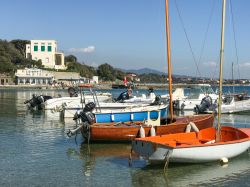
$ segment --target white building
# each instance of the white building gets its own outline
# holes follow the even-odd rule
[[[24,84],[31,85],[46,85],[50,83],[52,83],[53,79],[53,75],[48,71],[43,70],[35,68],[26,68],[24,69],[18,69],[15,75],[17,79],[17,84],[20,85],[26,85]]]
[[[60,52],[57,51],[57,42],[54,40],[30,40],[31,44],[27,44],[26,47],[26,58],[29,58],[36,61],[41,60],[45,68],[58,69],[66,69],[66,67],[64,63],[64,54]]]
[[[99,79],[98,76],[93,76],[92,81],[91,83],[98,84],[99,83]]]

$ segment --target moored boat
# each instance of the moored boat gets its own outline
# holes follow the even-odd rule
[[[214,127],[204,129],[198,132],[183,133],[143,138],[141,139],[137,139],[132,142],[132,149],[141,156],[145,157],[151,161],[161,161],[165,162],[168,156],[170,162],[191,163],[198,163],[214,161],[218,161],[224,158],[231,158],[237,156],[242,153],[246,151],[250,146],[250,128],[238,129],[233,127],[225,126],[221,128],[220,135],[220,141],[216,141],[216,136],[217,132]]]
[[[221,127],[220,120],[221,120],[222,92],[222,77],[224,57],[224,38],[225,18],[226,0],[223,0],[222,7],[222,24],[221,39],[220,62],[220,76],[219,87],[218,110],[218,121],[217,128],[213,127],[201,130],[202,131],[197,132],[179,133],[175,134],[151,137],[136,139],[132,141],[132,149],[141,156],[145,157],[152,161],[165,161],[166,163],[171,162],[198,163],[220,160],[225,163],[228,162],[228,158],[231,158],[239,155],[246,151],[250,146],[250,128],[238,129],[233,127],[225,126]],[[166,0],[166,7],[168,7],[168,0]]]
[[[147,137],[152,135],[152,128],[156,135],[163,135],[176,133],[185,132],[186,128],[190,122],[196,123],[195,124],[198,129],[204,129],[213,126],[214,116],[211,114],[206,114],[204,115],[197,115],[191,116],[177,117],[175,122],[167,124],[162,124],[157,126],[153,126],[150,124],[146,124],[141,122],[117,123],[95,123],[89,126],[89,132],[87,129],[88,127],[83,128],[81,132],[82,132],[83,137],[88,138],[89,135],[91,141],[129,141],[139,137],[143,134]]]

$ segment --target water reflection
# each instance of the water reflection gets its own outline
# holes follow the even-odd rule
[[[134,172],[132,176],[133,185],[138,186],[158,186],[162,185],[173,186],[222,186],[226,186],[234,181],[240,180],[240,177],[244,175],[249,175],[250,171],[250,156],[247,152],[242,155],[234,159],[230,160],[228,167],[222,167],[219,163],[193,164],[188,165],[180,164],[170,164],[167,174],[164,174],[162,165],[152,166],[150,165]],[[247,181],[242,181],[239,183],[243,184],[243,183],[247,184]]]
[[[0,174],[2,177],[0,181],[0,186],[41,186],[42,183],[45,186],[143,186],[161,186],[165,185],[174,186],[190,185],[205,186],[218,185],[216,186],[227,185],[246,186],[250,183],[249,179],[250,173],[250,157],[247,153],[230,161],[227,168],[223,168],[217,163],[198,165],[170,165],[169,171],[167,177],[164,177],[162,165],[158,166],[150,166],[144,161],[133,157],[133,166],[128,168],[128,158],[130,151],[130,144],[91,144],[89,148],[87,144],[81,144],[82,140],[80,133],[76,139],[76,145],[74,138],[68,138],[66,135],[67,130],[74,128],[75,124],[74,120],[62,120],[57,116],[41,111],[27,111],[23,102],[31,96],[33,91],[0,90],[0,137],[1,141],[0,146],[0,163],[1,167]],[[223,115],[222,121],[226,124],[242,127],[250,127],[250,116],[246,115]],[[48,91],[49,95],[56,95],[61,92],[53,91]],[[42,90],[36,90],[38,94],[47,92]],[[61,95],[68,93],[65,90]]]

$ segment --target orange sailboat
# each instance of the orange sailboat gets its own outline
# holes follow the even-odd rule
[[[208,161],[225,160],[234,157],[246,151],[250,146],[250,128],[239,129],[232,127],[225,126],[221,127],[220,125],[222,96],[222,72],[224,57],[224,34],[225,16],[226,0],[223,0],[222,26],[221,39],[220,64],[220,89],[218,107],[218,125],[217,129],[214,127],[207,128],[202,130],[198,132],[180,133],[160,136],[141,138],[136,139],[132,141],[132,148],[134,152],[147,159],[151,161],[159,161],[193,163],[210,162]],[[168,0],[166,0],[166,8],[168,3]]]

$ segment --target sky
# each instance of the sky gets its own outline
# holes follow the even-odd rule
[[[165,19],[165,0],[45,0],[41,1],[31,0],[1,0],[0,5],[1,9],[0,14],[1,21],[0,32],[0,39],[10,40],[17,39],[53,39],[58,41],[58,49],[67,55],[72,54],[76,56],[80,62],[97,67],[99,64],[108,63],[116,68],[129,69],[151,68],[167,73],[166,48]],[[169,0],[169,8],[171,53],[172,73],[179,75],[188,75],[202,77],[217,78],[219,70],[219,61],[221,29],[222,0]],[[250,10],[250,0],[227,0],[225,37],[225,51],[224,78],[230,78],[232,75],[232,63],[234,63],[234,78],[250,78]]]

